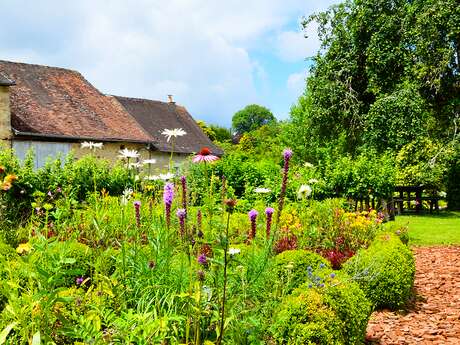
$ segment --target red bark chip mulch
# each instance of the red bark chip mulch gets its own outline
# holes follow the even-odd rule
[[[411,306],[404,312],[381,311],[373,313],[367,329],[367,340],[372,344],[460,344],[460,247],[422,247],[413,249],[416,258],[415,297]]]

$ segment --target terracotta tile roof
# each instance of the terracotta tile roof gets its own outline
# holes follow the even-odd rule
[[[123,140],[149,143],[153,140],[150,135],[143,130],[136,120],[129,115],[119,103],[101,93],[94,87],[78,72],[66,69],[37,65],[0,61],[0,73],[17,85],[10,87],[11,97],[11,120],[13,129],[19,134],[24,133],[75,138],[88,138],[98,140]]]
[[[182,153],[194,153],[199,151],[204,147],[210,148],[213,153],[218,155],[222,155],[223,151],[213,143],[204,133],[185,108],[174,103],[168,103],[150,100],[114,96],[121,104],[154,139],[154,144],[157,149],[161,151],[171,151],[171,142],[168,143],[165,136],[160,133],[165,129],[181,128],[187,132],[187,134],[176,139],[174,151]]]

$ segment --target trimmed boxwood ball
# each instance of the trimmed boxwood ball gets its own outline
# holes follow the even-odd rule
[[[402,243],[398,236],[392,233],[383,233],[377,237],[371,245],[366,249],[361,250],[343,266],[343,270],[353,277],[361,287],[368,298],[373,304],[375,308],[385,308],[396,309],[402,307],[407,301],[410,296],[414,282],[415,272],[415,262],[414,257],[410,249]]]
[[[289,345],[300,344],[321,344],[340,345],[345,344],[342,329],[342,323],[334,311],[325,304],[323,295],[314,289],[306,289],[295,295],[291,295],[285,298],[280,304],[281,308],[274,318],[275,321],[271,328],[272,333],[277,344]]]
[[[273,268],[274,275],[283,286],[284,292],[289,292],[298,287],[308,279],[308,275],[309,267],[314,270],[321,266],[326,268],[330,268],[329,262],[321,256],[315,253],[305,250],[289,250],[278,254],[274,259],[273,264]]]
[[[322,270],[318,270],[313,273],[313,277],[320,277],[325,286],[323,287],[307,282],[302,285],[293,291],[292,295],[298,295],[309,289],[314,289],[322,295],[323,303],[332,310],[333,310],[336,316],[341,322],[341,331],[346,344],[358,344],[362,343],[364,339],[369,318],[373,307],[357,283],[353,282],[350,276],[343,272],[326,269]]]

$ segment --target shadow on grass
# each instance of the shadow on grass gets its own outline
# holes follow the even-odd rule
[[[424,211],[419,213],[413,212],[408,211],[396,216],[396,217],[401,216],[407,216],[429,218],[438,218],[445,219],[460,218],[460,211],[450,211],[445,210],[441,211],[430,213],[428,211]]]

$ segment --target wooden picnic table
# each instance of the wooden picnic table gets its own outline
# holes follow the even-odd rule
[[[393,198],[393,202],[396,207],[396,204],[399,214],[403,212],[405,208],[405,203],[407,206],[407,210],[411,210],[411,202],[415,200],[415,212],[418,213],[423,210],[423,201],[428,201],[430,208],[430,214],[434,210],[439,211],[439,203],[440,197],[438,196],[437,189],[431,186],[395,186],[395,193],[400,195]]]

